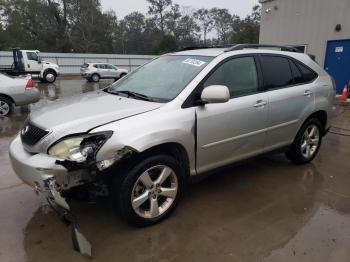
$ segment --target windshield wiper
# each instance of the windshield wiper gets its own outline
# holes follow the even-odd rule
[[[108,90],[110,94],[111,93],[117,95],[123,94],[133,98],[142,100],[147,101],[152,101],[152,98],[149,97],[145,95],[130,91],[122,91],[124,90],[118,91],[114,91]]]

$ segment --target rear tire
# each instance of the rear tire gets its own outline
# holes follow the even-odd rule
[[[130,165],[130,169],[125,169],[124,178],[119,177],[124,174],[118,173],[112,190],[115,194],[115,202],[123,219],[134,226],[141,227],[149,226],[157,223],[168,217],[175,208],[182,196],[185,185],[185,173],[178,161],[171,157],[166,155],[157,155],[141,158],[136,165]]]
[[[322,126],[319,120],[313,118],[306,121],[299,131],[290,149],[286,154],[287,157],[292,163],[300,165],[302,164],[306,164],[312,161],[317,155],[321,146],[323,130]]]
[[[5,97],[0,96],[0,117],[3,116],[7,116],[12,113],[13,108],[13,104],[11,100]]]

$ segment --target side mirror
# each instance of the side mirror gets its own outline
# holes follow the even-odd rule
[[[219,85],[212,85],[214,86],[209,86],[203,89],[201,96],[201,102],[204,104],[227,103],[230,99],[230,94],[229,90],[227,86]]]
[[[42,59],[39,55],[38,57],[38,62],[39,64],[42,63]]]

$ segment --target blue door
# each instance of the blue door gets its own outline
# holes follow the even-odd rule
[[[337,86],[337,94],[341,94],[343,89],[344,85],[350,83],[350,40],[331,40],[333,41],[328,41],[327,46],[325,65],[326,71],[335,79]]]

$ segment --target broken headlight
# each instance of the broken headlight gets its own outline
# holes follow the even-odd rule
[[[79,136],[69,137],[63,139],[59,141],[55,144],[48,150],[48,154],[55,157],[62,159],[79,163],[88,162],[94,160],[98,151],[108,139],[112,136],[113,132],[111,131],[104,132],[91,134],[84,134]]]

